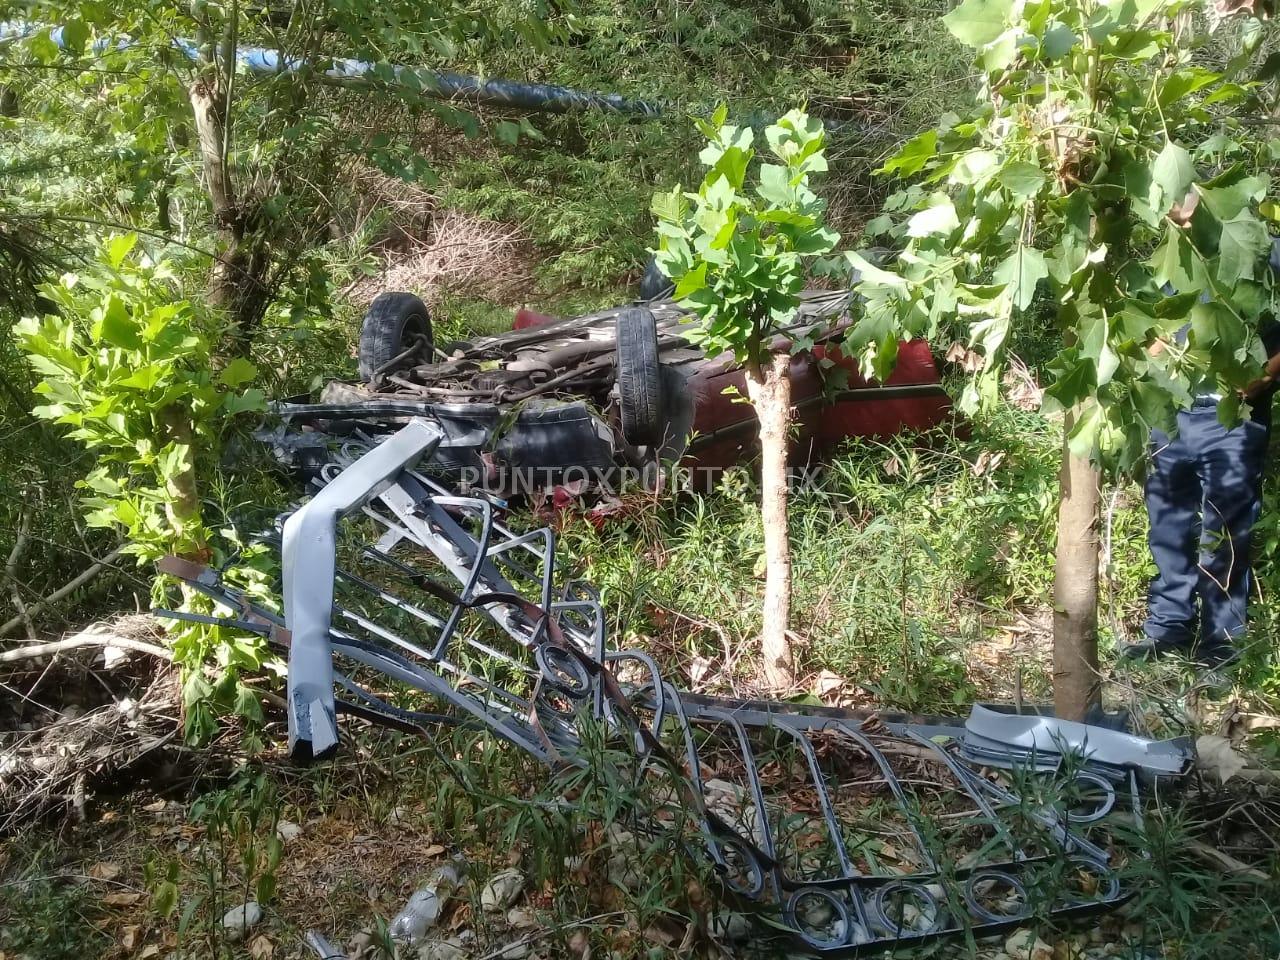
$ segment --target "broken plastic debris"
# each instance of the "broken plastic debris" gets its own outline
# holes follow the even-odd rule
[[[415,892],[390,924],[389,933],[394,940],[413,947],[421,943],[427,931],[437,923],[450,896],[460,880],[461,871],[459,864],[451,862],[436,870],[429,881]]]

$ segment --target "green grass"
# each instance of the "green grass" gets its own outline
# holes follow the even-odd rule
[[[33,960],[76,960],[99,955],[108,941],[91,923],[101,913],[90,890],[75,873],[60,870],[61,843],[13,843],[13,870],[0,876],[0,952]]]
[[[886,443],[855,441],[834,457],[813,483],[791,497],[790,513],[793,559],[793,629],[801,639],[800,664],[806,674],[826,669],[871,687],[889,704],[914,709],[939,708],[967,702],[976,692],[964,666],[966,647],[987,637],[1012,608],[1043,605],[1050,589],[1052,542],[1041,534],[1052,514],[1056,480],[1051,459],[1057,450],[1028,428],[1028,417],[1005,411],[972,427],[972,436],[900,437]],[[601,587],[610,614],[626,637],[647,637],[686,661],[693,656],[721,658],[725,638],[735,652],[752,647],[761,590],[762,535],[754,483],[741,474],[729,476],[714,493],[632,503],[629,514],[598,529],[587,522],[569,519],[562,534],[563,550],[576,560],[579,575]],[[978,467],[987,449],[1006,449],[1006,459],[987,472]],[[751,673],[749,655],[736,672],[740,680]]]

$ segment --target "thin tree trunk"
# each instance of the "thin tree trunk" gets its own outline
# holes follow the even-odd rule
[[[762,616],[761,649],[764,681],[772,690],[787,690],[794,686],[792,653],[787,633],[789,619],[791,576],[787,511],[787,434],[791,412],[789,371],[790,357],[785,353],[774,353],[760,369],[749,371],[747,382],[749,395],[758,417],[762,460],[762,486],[761,501],[766,567],[766,577]]]
[[[188,447],[187,466],[176,473],[164,478],[167,500],[165,507],[168,519],[175,529],[181,532],[180,551],[184,556],[199,557],[203,555],[205,545],[200,527],[201,506],[198,486],[194,465],[194,452],[192,432],[188,411],[183,407],[171,406],[163,410],[160,416],[166,437],[175,444]]]
[[[208,299],[213,306],[226,310],[232,325],[233,353],[244,352],[267,299],[265,278],[268,261],[252,235],[246,233],[246,217],[237,200],[232,178],[227,166],[225,151],[228,142],[224,104],[219,98],[217,86],[210,77],[201,77],[194,82],[189,91],[206,189],[212,205],[214,225],[224,243],[223,253],[214,264]]]
[[[1053,674],[1055,706],[1058,717],[1082,722],[1089,709],[1100,701],[1097,637],[1099,473],[1088,458],[1073,455],[1066,441],[1075,422],[1077,411],[1072,409],[1065,418],[1063,456],[1060,474],[1060,494],[1054,590]]]
[[[205,186],[212,204],[215,224],[219,230],[229,233],[233,239],[239,239],[240,221],[234,189],[226,165],[224,153],[225,129],[222,104],[218,101],[216,84],[210,78],[202,77],[194,82],[189,91],[202,165]]]

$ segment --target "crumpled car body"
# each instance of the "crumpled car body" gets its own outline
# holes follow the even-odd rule
[[[354,422],[376,430],[395,429],[412,415],[437,421],[450,436],[474,436],[475,442],[442,449],[432,466],[439,474],[496,492],[551,487],[576,481],[611,481],[619,468],[649,469],[659,464],[684,466],[686,479],[710,481],[721,471],[749,459],[756,451],[756,417],[746,398],[745,371],[728,354],[710,358],[695,342],[691,316],[668,299],[561,320],[521,309],[510,331],[441,346],[426,338],[375,366],[382,355],[360,363],[370,373],[364,383],[331,381],[318,403],[283,403],[276,409],[289,420],[328,433],[342,433]],[[791,454],[793,464],[808,463],[853,437],[884,438],[906,431],[924,431],[948,421],[952,409],[927,342],[919,340],[901,343],[898,366],[885,384],[869,382],[839,345],[850,322],[848,291],[806,291],[790,333],[813,344],[794,353],[790,367],[795,421]],[[635,320],[652,324],[657,353],[629,362],[654,379],[646,387],[659,419],[658,430],[639,437],[627,424],[627,394],[620,386],[628,362],[621,324]],[[789,347],[780,337],[774,348]]]
[[[169,557],[159,567],[230,611],[230,618],[171,612],[167,615],[257,633],[288,658],[289,755],[303,763],[331,756],[342,747],[341,714],[434,737],[441,722],[479,728],[555,769],[591,764],[588,731],[604,731],[625,763],[646,774],[647,799],[631,811],[633,834],[667,832],[719,877],[723,902],[758,918],[753,937],[781,935],[811,956],[850,957],[923,945],[939,937],[991,936],[1041,917],[1064,919],[1115,909],[1132,894],[1122,868],[1143,850],[1123,838],[1142,835],[1143,789],[1186,776],[1192,760],[1188,742],[1152,742],[1106,727],[1064,722],[1042,715],[976,708],[966,721],[848,710],[782,701],[742,700],[680,690],[646,651],[616,647],[597,592],[558,569],[553,528],[512,529],[491,497],[460,494],[430,479],[429,463],[458,440],[426,419],[413,419],[393,435],[352,437],[316,479],[313,496],[265,537],[280,550],[280,600],[249,595],[206,566]]]

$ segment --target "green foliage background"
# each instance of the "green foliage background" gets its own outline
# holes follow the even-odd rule
[[[299,110],[286,83],[251,86],[235,139],[238,161],[266,172],[286,153],[290,163],[254,199],[274,241],[288,248],[250,355],[257,379],[236,386],[274,397],[312,389],[328,376],[354,374],[351,349],[360,311],[353,289],[395,234],[387,193],[367,195],[351,171],[368,166],[431,201],[514,224],[535,243],[536,279],[524,295],[547,312],[576,312],[629,298],[653,236],[652,193],[697,180],[700,135],[689,119],[725,101],[738,121],[771,119],[804,102],[811,114],[847,122],[830,130],[821,193],[830,225],[851,240],[880,210],[888,187],[872,173],[904,142],[970,102],[979,80],[940,19],[951,3],[855,0],[581,0],[575,3],[438,4],[442,22],[422,24],[419,3],[320,4],[331,22],[313,38],[321,51],[607,91],[671,104],[669,115],[651,122],[598,113],[520,116],[512,111],[444,109],[407,98],[330,87],[311,91]],[[850,445],[792,503],[797,651],[803,670],[834,672],[848,697],[925,711],[952,711],[977,696],[1042,698],[1049,688],[1042,664],[1052,567],[1060,424],[1008,401],[1005,381],[994,402],[957,433]],[[95,469],[95,457],[30,415],[36,378],[18,352],[12,325],[42,308],[27,280],[85,269],[102,237],[137,230],[137,253],[168,261],[186,300],[199,302],[217,242],[181,126],[188,73],[159,43],[114,62],[76,65],[39,42],[0,46],[0,400],[0,560],[8,556],[26,514],[32,519],[17,584],[28,601],[44,595],[116,545],[117,534],[85,525],[75,482]],[[559,534],[567,565],[601,587],[620,647],[639,642],[661,652],[665,669],[688,684],[755,636],[762,536],[756,495],[745,475],[731,474],[714,494],[636,503],[603,529],[569,516]],[[1162,851],[1151,864],[1160,897],[1141,910],[1171,957],[1236,955],[1274,925],[1265,890],[1165,869],[1184,850]],[[562,865],[565,824],[535,822],[559,808],[512,801],[520,816],[493,816],[481,791],[460,788],[410,749],[387,751],[397,793],[356,788],[373,819],[391,822],[405,791],[428,798],[440,819],[431,828],[461,836],[469,826],[501,835],[501,854],[536,827],[539,855]],[[44,883],[57,865],[32,856],[31,883],[0,889],[0,908],[24,920],[0,927],[0,948],[47,956],[98,955],[102,937],[78,917],[82,893]],[[1142,620],[1148,565],[1140,491],[1125,483],[1106,492],[1103,646],[1133,635]],[[204,527],[213,532],[219,561],[240,549],[232,524],[255,528],[298,491],[263,468],[226,466],[209,455],[202,464]],[[1280,586],[1280,496],[1269,488],[1258,534],[1260,603],[1240,688],[1263,703],[1280,698],[1271,648],[1280,617],[1270,600]],[[42,635],[148,602],[151,576],[123,567],[38,619]],[[187,4],[30,3],[20,15],[55,23],[117,16],[138,31],[187,33]],[[474,291],[442,290],[437,322],[451,336],[505,327],[511,312]],[[1017,326],[1006,344],[1043,380],[1059,342],[1048,312]],[[258,667],[258,652],[241,637],[213,638],[217,683]],[[532,773],[504,770],[492,743],[474,767],[495,795]],[[193,672],[192,695],[251,713],[257,702]],[[345,773],[327,766],[303,789],[326,808]],[[1226,62],[1240,35],[1226,28],[1195,54],[1205,62]],[[240,428],[226,418],[209,449],[246,450]],[[1148,679],[1185,690],[1192,680],[1173,669]],[[206,709],[187,718],[199,733],[215,723]],[[249,584],[264,587],[271,575],[264,563]],[[558,883],[558,895],[572,899],[579,884]]]

